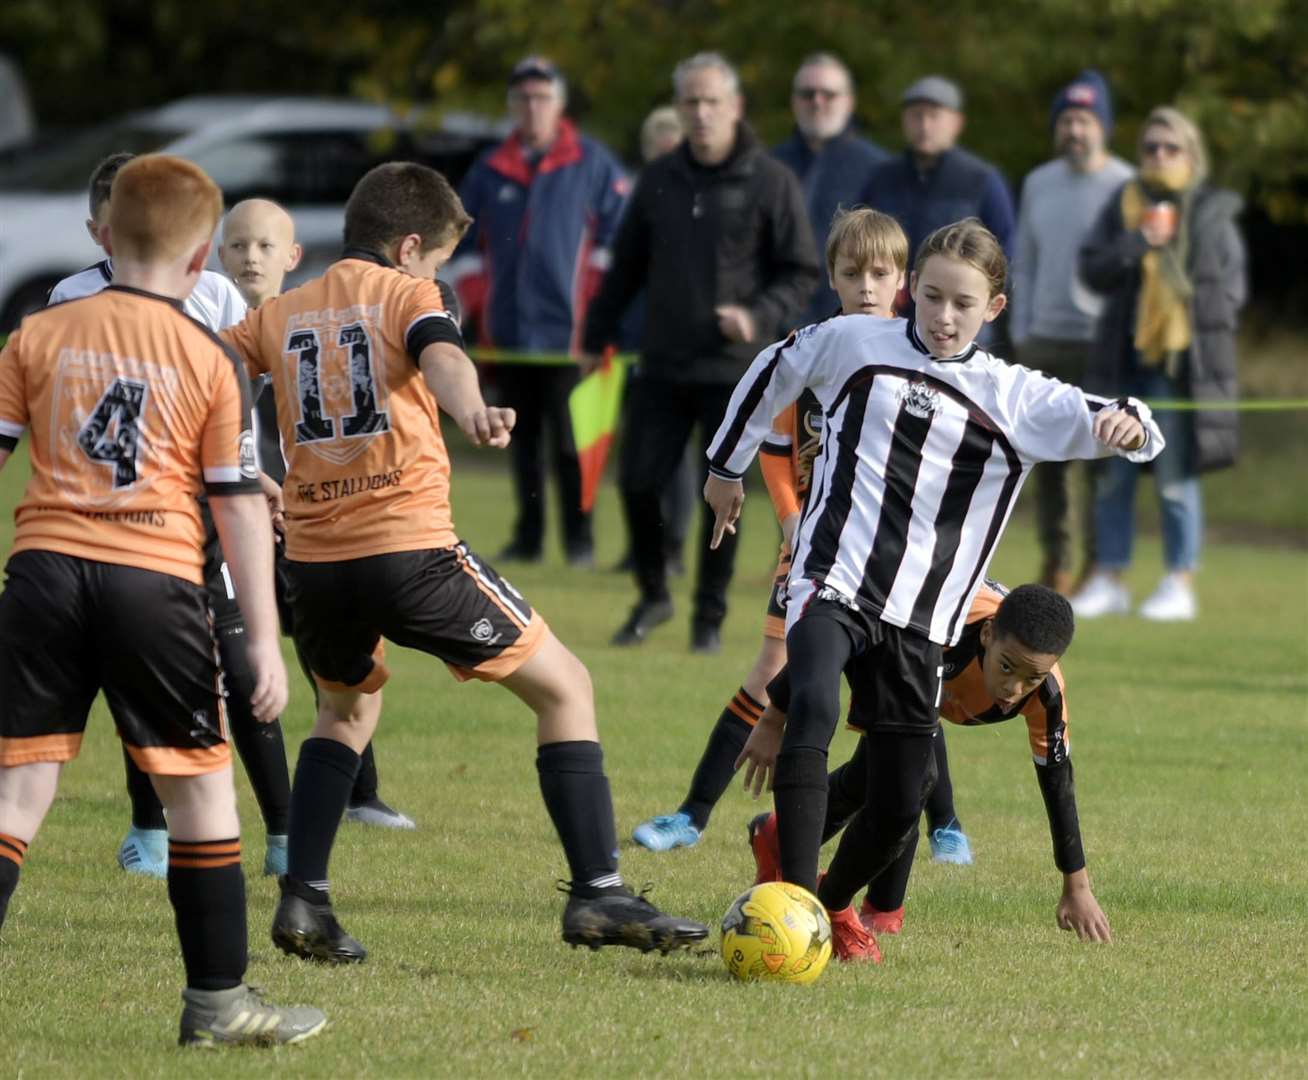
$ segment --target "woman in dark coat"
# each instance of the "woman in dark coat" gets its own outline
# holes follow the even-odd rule
[[[1235,220],[1243,205],[1236,194],[1206,184],[1207,162],[1202,137],[1192,121],[1172,107],[1158,107],[1149,114],[1141,136],[1139,173],[1106,205],[1080,252],[1080,270],[1085,283],[1106,296],[1084,388],[1107,396],[1133,395],[1150,401],[1205,404],[1234,401],[1237,395],[1235,336],[1238,313],[1246,298],[1245,249]],[[1166,573],[1155,592],[1141,604],[1139,615],[1156,620],[1191,620],[1198,614],[1192,580],[1199,559],[1203,526],[1199,473],[1233,465],[1238,447],[1235,411],[1168,409],[1165,404],[1155,414],[1168,446],[1152,464],[1160,507]],[[1130,598],[1122,578],[1130,562],[1134,527],[1134,494],[1140,467],[1118,458],[1101,464],[1095,490],[1096,568],[1071,604],[1082,618],[1129,611]]]

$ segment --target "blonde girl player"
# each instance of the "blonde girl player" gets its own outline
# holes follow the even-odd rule
[[[850,903],[857,890],[891,864],[918,821],[941,697],[944,647],[955,645],[1026,475],[1040,461],[1100,457],[1114,452],[1139,463],[1158,456],[1164,441],[1146,406],[1133,399],[1105,400],[993,356],[975,346],[976,335],[1005,307],[1006,260],[997,239],[975,218],[932,232],[917,253],[910,287],[916,306],[913,320],[848,317],[810,326],[761,352],[741,380],[710,448],[705,497],[716,514],[715,541],[737,521],[744,496],[740,478],[767,436],[773,415],[807,387],[823,407],[825,431],[796,540],[788,591],[786,642],[792,689],[788,724],[777,760],[774,790],[782,878],[816,893],[831,914],[837,953],[846,960],[880,960],[876,944]],[[851,660],[866,689],[868,759],[867,800],[845,831],[834,860],[819,886],[816,867],[827,805],[827,751],[840,715],[840,675]]]
[[[730,783],[738,757],[752,729],[768,704],[767,686],[785,664],[785,598],[793,538],[810,481],[823,430],[822,409],[813,394],[807,391],[776,416],[762,447],[761,467],[784,537],[764,625],[762,643],[754,665],[717,720],[693,776],[689,792],[676,812],[653,817],[636,826],[632,839],[653,852],[695,845],[706,828],[712,810]],[[868,208],[838,212],[828,235],[825,254],[830,284],[842,305],[836,314],[892,318],[895,298],[906,282],[908,237],[893,217]],[[933,801],[931,843],[938,859],[947,847],[952,852],[967,851],[967,839],[958,827],[953,811],[942,737],[937,754],[940,808]]]

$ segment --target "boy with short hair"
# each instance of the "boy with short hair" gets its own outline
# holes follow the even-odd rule
[[[288,699],[272,587],[271,529],[254,462],[247,381],[234,357],[180,307],[200,275],[222,206],[220,190],[197,166],[177,158],[151,154],[125,164],[115,179],[104,242],[115,257],[113,284],[96,295],[33,314],[10,337],[0,358],[0,467],[26,429],[30,434],[32,477],[16,514],[17,530],[0,605],[0,921],[16,885],[24,856],[53,800],[61,765],[76,756],[94,695],[103,689],[125,747],[152,780],[169,813],[169,889],[187,977],[179,1040],[184,1045],[296,1043],[317,1033],[327,1021],[317,1009],[281,1009],[266,1004],[242,981],[247,962],[245,892],[223,698],[203,574],[205,530],[197,498],[205,491],[244,609],[253,682],[249,707],[258,722],[274,721]]]
[[[944,652],[944,686],[939,714],[950,722],[967,726],[998,723],[1020,716],[1026,720],[1030,748],[1050,827],[1055,864],[1065,877],[1056,917],[1059,928],[1074,930],[1082,940],[1111,941],[1110,926],[1091,890],[1087,874],[1075,798],[1065,685],[1059,661],[1071,642],[1075,626],[1069,601],[1042,585],[1023,585],[1011,591],[988,580],[975,597],[960,642]],[[899,933],[903,923],[903,904],[917,842],[916,825],[906,837],[907,846],[893,864],[873,880],[859,916],[869,932]],[[789,686],[784,675],[772,683],[773,707],[761,718],[739,760],[746,766],[745,783],[758,794],[770,777],[784,728]],[[827,819],[823,829],[823,843],[838,832],[865,806],[867,739],[860,739],[854,757],[829,775]],[[762,815],[751,824],[751,839],[760,881],[777,879],[779,868],[774,815]],[[867,707],[868,694],[857,668],[851,667],[850,726],[862,733],[875,721]]]
[[[271,200],[256,198],[239,202],[228,213],[223,223],[219,259],[250,308],[258,308],[264,301],[281,294],[286,274],[298,267],[304,253],[295,239],[294,221],[282,206]],[[274,529],[280,544],[284,527],[281,489],[286,470],[277,424],[275,404],[272,393],[257,393],[254,408],[254,424],[261,468],[274,484],[267,493],[274,508]],[[346,811],[346,819],[375,826],[399,829],[415,829],[413,820],[385,803],[379,796],[379,780],[371,742],[362,752],[360,769]],[[301,656],[302,669],[317,693],[310,671]],[[279,603],[284,615],[289,615],[289,601]],[[284,874],[286,867],[284,858],[277,872]],[[279,573],[279,587],[284,583]]]
[[[661,851],[697,844],[713,809],[731,782],[737,758],[768,703],[767,685],[785,663],[785,597],[794,533],[809,486],[823,430],[822,409],[813,394],[807,390],[777,416],[761,448],[760,467],[784,537],[763,629],[763,643],[751,670],[714,725],[684,801],[675,813],[655,816],[635,827],[633,839],[650,850]],[[829,282],[841,305],[831,317],[861,314],[884,318],[893,317],[895,297],[904,286],[909,244],[902,227],[890,216],[866,207],[838,212],[827,236],[825,254]],[[951,801],[942,811],[932,806],[932,819],[956,825]],[[948,781],[942,739],[937,764]]]
[[[611,944],[668,951],[706,938],[706,926],[664,914],[626,889],[617,870],[612,804],[598,740],[589,674],[512,586],[457,539],[449,506],[450,467],[436,408],[451,416],[474,445],[508,446],[514,411],[484,405],[475,371],[433,278],[470,223],[457,196],[438,172],[412,163],[391,163],[374,168],[357,184],[346,206],[344,256],[315,281],[262,305],[226,335],[254,374],[271,374],[287,458],[287,561],[297,638],[319,686],[318,722],[300,750],[292,794],[289,868],[272,928],[273,941],[286,953],[338,963],[362,961],[367,951],[335,921],[326,871],[338,824],[380,709],[380,690],[388,678],[381,638],[442,658],[457,678],[501,682],[536,713],[541,792],[567,854],[573,882],[563,919],[564,941],[596,947]]]
[[[267,829],[264,874],[272,875],[285,871],[286,823],[290,785],[280,722],[256,723],[247,705],[254,678],[246,653],[245,626],[216,532],[203,501],[200,508],[206,528],[205,576],[224,676],[232,738],[248,776]],[[117,852],[118,865],[129,873],[162,879],[167,877],[168,834],[163,807],[149,778],[124,750],[127,787],[131,805],[131,825]],[[183,310],[214,333],[242,319],[247,305],[230,281],[217,272],[202,270],[192,292],[183,300]],[[122,151],[108,156],[93,171],[88,185],[91,216],[86,223],[93,240],[103,248],[110,210],[110,194],[115,175],[136,156]],[[52,291],[50,304],[95,294],[105,288],[113,277],[113,263],[109,258],[58,283]]]

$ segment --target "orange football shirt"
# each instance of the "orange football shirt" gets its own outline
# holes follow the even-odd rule
[[[967,726],[998,722],[1010,718],[998,708],[986,689],[982,671],[979,643],[966,631],[963,640],[945,653],[946,675],[940,709],[941,716],[954,723]],[[1034,760],[1041,765],[1058,765],[1071,749],[1067,730],[1068,714],[1063,676],[1059,665],[1055,664],[1041,686],[1027,697],[1018,711],[1027,723],[1029,743]],[[1004,594],[984,584],[976,593],[966,621],[969,630],[995,615]],[[959,654],[970,647],[978,650],[970,658]],[[962,668],[951,674],[951,660],[962,663]]]
[[[247,378],[237,359],[208,329],[182,312],[180,302],[116,284],[88,298],[61,303],[28,316],[0,352],[0,449],[12,449],[26,430],[30,437],[31,478],[16,512],[15,551],[40,550],[167,573],[202,585],[204,531],[198,496],[258,493]]]
[[[367,253],[349,253],[318,278],[264,303],[222,334],[244,360],[250,375],[270,373],[287,468],[284,486],[288,558],[310,562],[339,561],[386,553],[447,547],[456,543],[449,500],[450,468],[435,398],[428,390],[411,349],[437,329],[439,339],[462,342],[434,281],[411,277]]]

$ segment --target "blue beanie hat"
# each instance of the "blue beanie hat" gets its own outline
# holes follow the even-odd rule
[[[1056,95],[1051,106],[1050,115],[1050,128],[1054,127],[1061,112],[1069,108],[1079,108],[1089,110],[1095,114],[1104,130],[1105,136],[1111,135],[1113,124],[1113,115],[1111,97],[1108,86],[1103,76],[1096,69],[1086,69]]]

